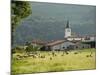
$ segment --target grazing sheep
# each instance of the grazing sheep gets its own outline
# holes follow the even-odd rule
[[[16,60],[20,60],[22,59],[17,57]]]
[[[42,55],[40,54],[39,52],[38,56]]]
[[[36,55],[32,55],[33,59],[34,58],[38,57]]]
[[[93,52],[91,52],[90,55],[91,58],[93,53]]]
[[[63,56],[65,54],[63,51]]]
[[[49,52],[48,55],[51,55]]]
[[[23,57],[21,55],[17,55],[16,60],[21,60]]]
[[[86,57],[92,57],[92,53],[93,55],[92,51],[89,55],[86,55]]]
[[[37,56],[35,54],[29,54],[29,57]]]
[[[86,57],[89,57],[89,55],[86,55]]]
[[[54,52],[52,52],[53,57],[56,56],[58,55]]]
[[[56,53],[52,52],[52,55],[55,56],[55,54]]]
[[[41,54],[39,54],[38,57],[41,58]]]
[[[27,58],[28,56],[29,55],[24,55],[23,58]]]
[[[64,54],[60,55],[63,56],[64,56]]]
[[[70,53],[66,52],[65,51],[66,55]]]
[[[38,54],[36,51],[34,54]]]
[[[52,57],[50,57],[50,60],[52,60]]]
[[[88,56],[92,57],[92,53]]]
[[[16,56],[19,58],[23,58],[23,56],[19,55]]]
[[[91,53],[90,55],[86,55],[86,57],[92,57]]]
[[[58,56],[56,54],[53,56]]]
[[[92,57],[92,55],[90,53],[90,57]]]
[[[41,56],[41,58],[45,58],[45,56]]]
[[[74,52],[74,54],[78,54],[78,52]]]

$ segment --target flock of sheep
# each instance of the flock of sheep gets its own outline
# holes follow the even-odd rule
[[[47,54],[43,54],[40,52],[33,52],[27,53],[23,55],[21,55],[17,54],[16,56],[16,60],[19,60],[30,57],[35,58],[39,58],[43,59],[46,58],[47,55],[50,56],[49,59],[52,60],[54,56],[55,57],[59,55],[58,53],[60,52],[52,51],[50,52],[45,53]],[[62,51],[62,54],[61,52],[60,56],[64,56],[70,54],[70,51]],[[87,57],[92,57],[93,56],[93,52],[90,52],[90,53],[85,56]],[[80,53],[82,52],[73,52],[74,55],[75,53],[75,55]]]

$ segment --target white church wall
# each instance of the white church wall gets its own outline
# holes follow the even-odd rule
[[[71,41],[75,39],[73,38],[67,38],[67,40]]]
[[[82,40],[82,38],[74,38],[74,40]]]
[[[66,28],[65,31],[65,38],[69,37],[70,35],[71,37],[71,29],[70,28]]]
[[[60,43],[59,45],[55,45],[51,47],[51,50],[56,50],[60,49]]]
[[[73,38],[69,37],[71,38],[67,38],[67,40],[72,41],[74,40],[79,41],[77,40],[82,40],[82,38],[76,37],[77,38],[71,37]]]
[[[76,45],[70,42],[63,42],[65,43],[58,44],[51,47],[52,50],[62,50],[66,49],[71,45]]]
[[[94,37],[90,37],[91,42],[92,41],[95,41],[97,39]]]

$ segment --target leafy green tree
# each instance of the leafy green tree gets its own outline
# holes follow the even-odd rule
[[[27,51],[25,52],[29,52],[33,51],[33,46],[32,45],[28,45],[25,50]]]
[[[38,46],[37,46],[33,48],[33,51],[37,51],[40,50]]]
[[[30,44],[30,45],[27,46],[25,50],[26,50],[26,52],[38,51],[39,49],[39,47],[38,46],[32,47],[34,46]]]
[[[20,22],[22,19],[27,17],[32,13],[31,10],[30,3],[26,1],[16,1],[12,0],[11,3],[11,25],[12,29],[11,27],[12,31],[11,29],[12,33],[12,46],[14,41],[13,39],[14,35],[14,32],[17,26]]]
[[[19,23],[21,20],[21,19],[25,18],[31,14],[32,12],[31,13],[31,8],[29,2],[25,1],[13,1],[15,0],[11,1],[11,23],[12,27],[12,31],[13,33],[16,27]]]

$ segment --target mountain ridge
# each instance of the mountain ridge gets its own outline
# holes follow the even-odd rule
[[[72,30],[72,32],[80,35],[84,35],[89,34],[87,35],[95,34],[96,32],[96,23],[95,19],[96,15],[95,16],[96,10],[95,12],[96,8],[95,6],[83,6],[64,4],[66,5],[55,4],[45,3],[41,3],[31,2],[32,14],[28,17],[22,20],[22,21],[18,26],[16,29],[17,30],[13,33],[15,34],[14,39],[14,44],[19,45],[19,44],[23,44],[27,41],[32,41],[32,39],[50,40],[60,39],[64,39],[64,36],[65,26],[67,22],[67,20],[69,20],[70,26]]]

